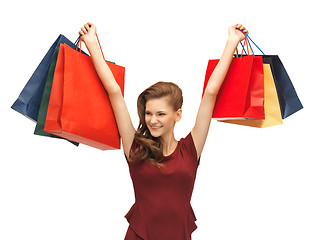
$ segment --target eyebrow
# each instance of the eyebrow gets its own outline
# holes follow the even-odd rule
[[[166,111],[164,110],[159,110],[161,111],[157,111],[157,113],[166,113]],[[152,112],[150,110],[146,109],[145,112]]]

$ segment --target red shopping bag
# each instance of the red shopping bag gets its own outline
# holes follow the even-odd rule
[[[59,136],[103,150],[116,149],[120,149],[120,138],[110,101],[106,92],[96,72],[93,64],[91,58],[73,49],[65,44],[61,44],[56,66],[45,125],[45,131]],[[107,63],[120,87],[123,95],[124,93],[124,82],[125,68],[115,64],[107,62]]]
[[[274,80],[271,69],[270,64],[265,63],[263,64],[264,70],[264,79],[265,99],[264,103],[265,113],[265,119],[261,119],[229,120],[220,120],[218,121],[229,123],[247,126],[255,127],[259,128],[263,128],[280,124],[282,124],[282,116],[277,93]]]
[[[227,74],[218,94],[212,117],[216,119],[247,119],[245,118],[261,119],[265,119],[264,110],[264,74],[262,56],[258,57],[251,55],[237,58],[233,58]],[[207,68],[203,90],[203,95],[210,77],[220,59],[209,60]]]

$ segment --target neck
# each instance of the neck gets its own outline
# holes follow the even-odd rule
[[[172,133],[169,135],[165,136],[161,136],[161,142],[163,150],[163,155],[166,156],[170,155],[175,149],[178,143],[178,141],[174,138],[174,134]]]

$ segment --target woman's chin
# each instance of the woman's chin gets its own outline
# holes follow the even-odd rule
[[[149,130],[150,134],[154,137],[160,137],[162,135],[162,131],[160,129],[162,128],[158,128],[152,129],[154,128],[149,128]]]

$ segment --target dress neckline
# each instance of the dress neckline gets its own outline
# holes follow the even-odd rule
[[[180,144],[180,140],[179,140],[177,145],[174,151],[170,154],[166,156],[163,156],[163,158],[164,160],[168,160],[174,157],[178,151],[179,146]]]

